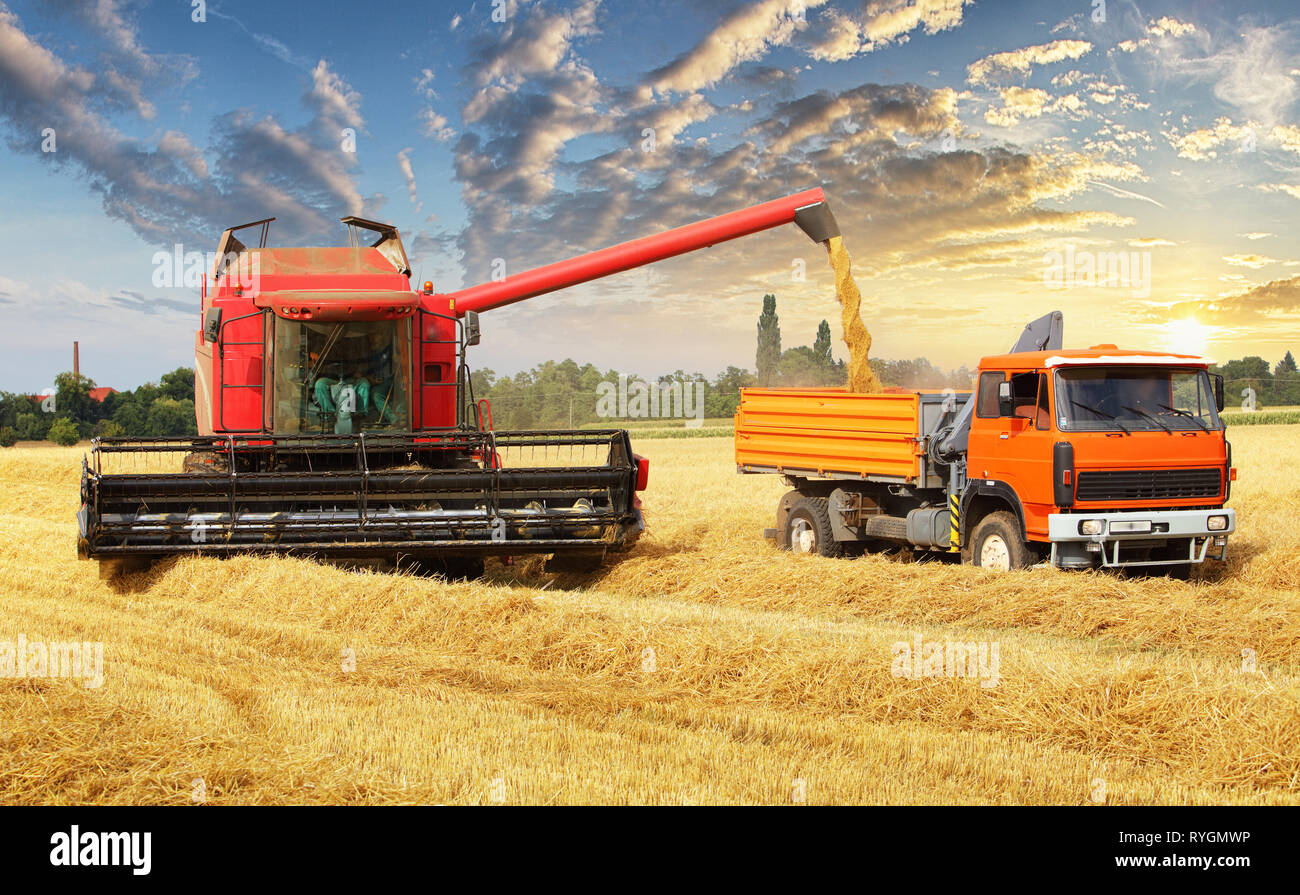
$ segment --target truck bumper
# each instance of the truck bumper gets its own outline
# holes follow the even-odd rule
[[[1205,510],[1139,510],[1048,515],[1048,528],[1052,565],[1063,568],[1164,566],[1176,564],[1196,564],[1208,558],[1226,560],[1227,537],[1235,531],[1235,511],[1227,508]],[[1093,534],[1083,534],[1080,527],[1085,520],[1098,520],[1101,531]],[[1222,527],[1211,528],[1209,521],[1222,518]]]

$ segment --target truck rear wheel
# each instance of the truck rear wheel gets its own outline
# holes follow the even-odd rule
[[[976,525],[969,542],[964,558],[970,564],[1001,571],[1027,568],[1034,563],[1035,557],[1021,535],[1019,525],[1015,517],[1008,511],[997,511],[986,516]]]
[[[797,499],[791,507],[782,532],[781,546],[794,552],[832,557],[843,555],[843,545],[834,539],[829,513],[829,498],[804,496]]]

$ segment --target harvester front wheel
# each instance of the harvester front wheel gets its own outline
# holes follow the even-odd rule
[[[1020,533],[1018,521],[1010,512],[998,511],[986,516],[976,525],[969,542],[965,559],[971,564],[1000,571],[1028,568],[1037,560]]]
[[[815,554],[830,557],[837,557],[843,555],[843,545],[835,540],[829,516],[829,498],[804,496],[797,499],[790,508],[782,534],[782,546],[796,553]]]

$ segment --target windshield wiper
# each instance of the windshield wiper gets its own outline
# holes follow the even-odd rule
[[[1209,432],[1210,428],[1198,415],[1194,414],[1187,410],[1173,407],[1163,404],[1158,405],[1163,409],[1181,417],[1186,417],[1192,419],[1200,425],[1204,431]]]
[[[1117,427],[1127,435],[1132,435],[1131,431],[1116,417],[1099,409],[1071,399],[1070,403],[1073,405],[1089,411],[1104,419],[1114,422]]]
[[[1124,405],[1123,409],[1131,411],[1140,415],[1145,418],[1150,420],[1170,434],[1173,432],[1172,428],[1166,425],[1155,416],[1140,408]]]

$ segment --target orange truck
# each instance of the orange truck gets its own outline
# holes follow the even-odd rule
[[[780,474],[792,488],[778,503],[776,528],[764,532],[782,548],[834,557],[889,546],[956,554],[965,562],[997,569],[1023,568],[1043,562],[1067,569],[1136,567],[1183,578],[1195,563],[1226,558],[1227,537],[1235,530],[1235,511],[1225,507],[1236,475],[1222,417],[1223,379],[1210,373],[1205,358],[1154,351],[1121,350],[1110,344],[1063,351],[1061,313],[1055,311],[1030,324],[1010,353],[982,358],[974,390],[965,392],[889,388],[878,394],[855,394],[840,388],[743,388],[735,422],[735,456],[739,473]]]

